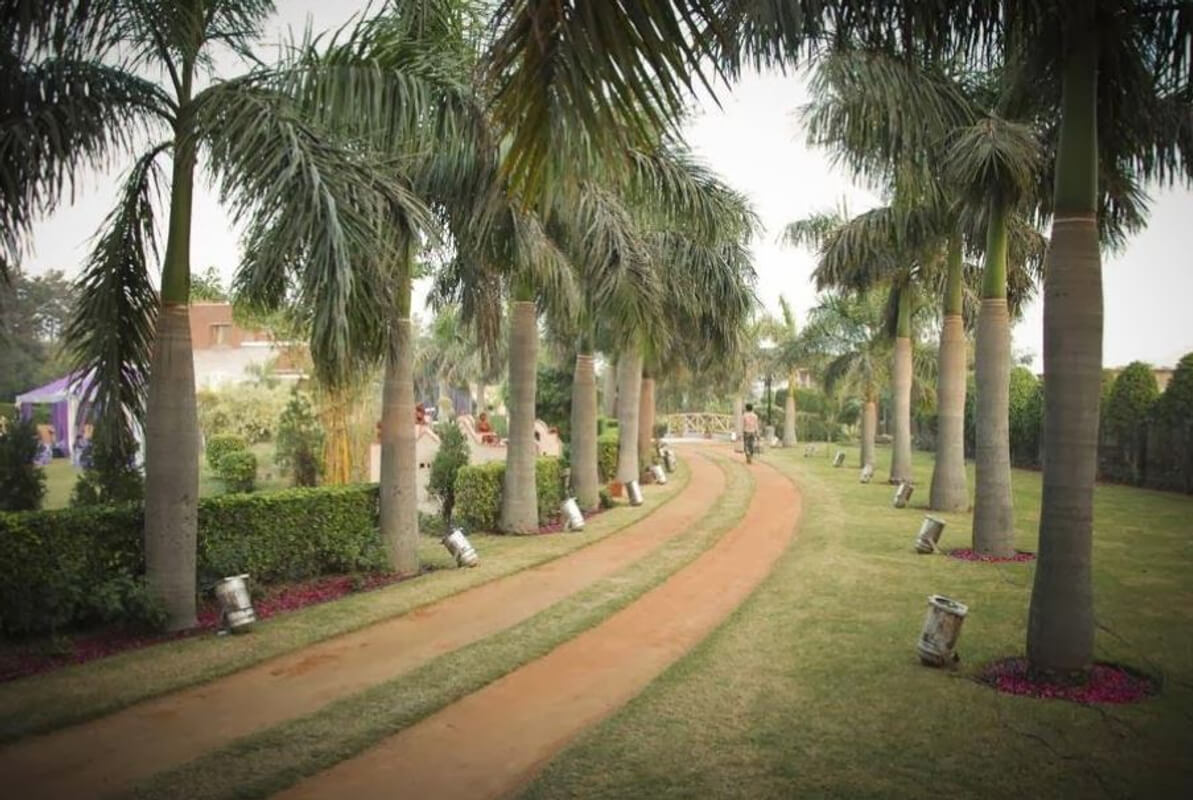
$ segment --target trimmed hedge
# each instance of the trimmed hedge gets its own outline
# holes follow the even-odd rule
[[[0,513],[0,631],[6,634],[32,633],[117,617],[110,607],[111,587],[125,584],[145,571],[142,542],[143,510],[138,506],[110,506],[35,512]],[[200,499],[198,513],[198,579],[201,590],[220,577],[247,572],[260,583],[303,578],[324,573],[383,567],[384,555],[376,525],[378,495],[377,486],[336,487],[295,489],[256,495],[229,495]]]
[[[456,474],[454,519],[467,530],[496,530],[498,526],[505,466],[503,460],[481,464],[462,466]],[[546,524],[558,517],[563,499],[562,472],[562,460],[552,457],[539,457],[536,461],[536,480],[539,524]]]

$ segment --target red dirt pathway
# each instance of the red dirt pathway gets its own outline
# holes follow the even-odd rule
[[[409,613],[303,649],[206,684],[138,704],[97,720],[21,741],[0,750],[0,786],[20,788],[21,799],[94,797],[125,790],[148,776],[182,764],[244,735],[317,710],[332,701],[358,692],[420,666],[436,657],[511,627],[599,579],[612,574],[643,557],[704,517],[726,489],[725,472],[706,458],[692,452],[690,480],[681,492],[645,518],[591,545],[560,558],[472,588]]]
[[[766,576],[795,533],[801,510],[801,497],[791,481],[761,462],[752,467],[757,485],[744,519],[713,547],[661,585],[605,621],[547,654],[382,742],[378,746],[306,780],[278,796],[288,799],[337,797],[364,798],[489,798],[506,796],[523,787],[541,767],[579,733],[619,708],[724,620]]]

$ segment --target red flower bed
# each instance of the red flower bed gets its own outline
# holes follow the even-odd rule
[[[1046,682],[1030,674],[1028,662],[1025,658],[1010,658],[987,665],[980,675],[980,679],[1002,693],[1048,699],[1061,699],[1083,704],[1124,704],[1138,702],[1155,693],[1158,688],[1156,682],[1148,677],[1118,665],[1098,662],[1092,667],[1087,682],[1078,685]]]
[[[980,554],[969,548],[948,550],[948,555],[955,559],[974,562],[993,563],[1021,563],[1033,561],[1037,558],[1033,552],[1017,551],[1012,557],[997,557]]]
[[[46,672],[72,664],[80,664],[121,652],[214,631],[219,625],[219,607],[207,600],[198,610],[196,627],[172,633],[144,633],[116,627],[67,635],[55,641],[13,645],[0,650],[0,681]],[[306,581],[267,587],[254,597],[253,604],[258,619],[267,619],[275,615],[334,600],[356,591],[366,591],[395,583],[403,578],[394,574],[376,573],[357,576],[349,575],[327,576]]]

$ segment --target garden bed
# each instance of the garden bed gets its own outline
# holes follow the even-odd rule
[[[1097,662],[1091,669],[1086,681],[1082,683],[1064,683],[1042,679],[1032,674],[1026,658],[1007,658],[987,665],[978,678],[1001,693],[1045,699],[1059,699],[1084,704],[1125,704],[1139,702],[1156,693],[1159,685],[1153,679],[1134,670],[1115,664]]]
[[[117,626],[102,629],[76,632],[6,645],[0,649],[0,682],[50,671],[74,664],[81,664],[126,651],[216,631],[219,625],[219,611],[213,600],[207,599],[199,606],[196,627],[170,633],[145,632]],[[259,620],[334,600],[355,592],[369,591],[396,583],[405,577],[390,573],[358,574],[324,576],[307,580],[273,585],[260,590],[253,598],[253,606]]]

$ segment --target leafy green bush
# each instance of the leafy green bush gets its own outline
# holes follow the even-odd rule
[[[209,467],[214,471],[218,471],[220,462],[227,453],[238,451],[243,451],[247,449],[247,443],[242,437],[230,434],[211,435],[206,440],[205,456]]]
[[[610,493],[606,488],[602,487],[599,491],[599,504],[601,509],[608,509],[613,507],[616,505]]]
[[[247,450],[230,451],[220,457],[215,471],[220,480],[224,482],[226,491],[230,493],[246,493],[255,490],[258,463],[255,455]]]
[[[501,460],[482,464],[465,466],[458,470],[455,485],[455,500],[454,517],[457,522],[469,530],[496,530],[499,516],[505,465]]]
[[[598,437],[597,444],[598,476],[603,483],[615,480],[619,450],[619,440],[617,428],[613,427]]]
[[[535,472],[538,507],[538,518],[541,525],[557,520],[561,513],[560,507],[565,497],[565,491],[562,478],[562,470],[564,462],[560,458],[550,457],[540,457],[536,459]]]
[[[1023,366],[1016,366],[1011,370],[1008,402],[1010,453],[1012,464],[1016,466],[1033,466],[1039,463],[1040,435],[1043,415],[1042,384],[1029,369]]]
[[[597,429],[598,437],[603,435],[611,430],[616,431],[618,427],[619,423],[617,419],[608,417],[598,416],[597,423]]]
[[[280,469],[291,472],[294,486],[317,486],[323,467],[321,455],[323,447],[324,435],[321,425],[315,415],[309,398],[296,388],[278,422],[275,462]]]
[[[136,504],[0,514],[0,631],[6,635],[50,631],[61,627],[100,621],[153,623],[157,612],[140,579],[144,570],[142,538],[143,512]],[[304,578],[320,574],[384,568],[385,559],[376,525],[378,491],[376,486],[340,486],[202,498],[198,510],[198,578],[201,588],[222,577],[246,572],[261,583]]]
[[[457,473],[455,488],[455,506],[454,519],[468,530],[496,530],[499,521],[505,463],[498,461],[483,464],[462,466]],[[560,459],[552,457],[541,457],[536,460],[536,480],[539,523],[543,525],[558,517],[560,505],[564,498],[561,472],[563,463]]]
[[[435,431],[440,440],[440,446],[432,462],[428,484],[428,491],[440,501],[442,517],[446,526],[450,529],[455,501],[455,485],[458,471],[469,463],[470,449],[459,426],[453,422],[441,422],[435,426]]]
[[[1142,483],[1146,457],[1146,440],[1147,426],[1159,396],[1159,390],[1151,367],[1141,361],[1131,362],[1118,376],[1113,383],[1104,417],[1108,430],[1104,431],[1112,440],[1112,457],[1109,464],[1112,477],[1137,484]]]
[[[668,434],[669,428],[668,423],[664,421],[654,423],[652,431],[654,439],[662,439]]]
[[[290,398],[290,391],[281,385],[274,386],[264,383],[251,384],[238,384],[235,388],[216,391],[199,391],[196,396],[200,427],[206,436],[231,434],[239,436],[251,444],[272,440],[276,435],[281,416]]]
[[[31,510],[39,508],[45,492],[45,479],[44,470],[33,462],[40,446],[35,425],[32,421],[24,421],[15,415],[7,420],[5,433],[0,436],[0,511],[12,511]]]
[[[85,468],[73,489],[70,502],[72,506],[88,506],[138,502],[144,498],[144,482],[142,474],[134,465],[137,445],[129,430],[101,425],[97,426],[84,460]]]

